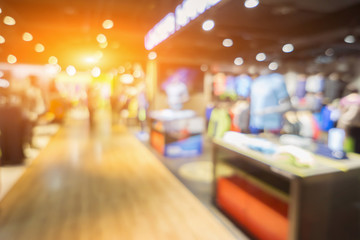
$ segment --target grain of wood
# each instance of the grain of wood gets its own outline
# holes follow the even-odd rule
[[[116,240],[120,239],[131,240],[191,239],[218,240],[234,239],[231,235],[217,220],[162,164],[156,157],[124,128],[114,128],[111,135],[105,136],[95,133],[91,134],[83,127],[78,128],[62,128],[59,132],[0,203],[0,240],[93,240]]]

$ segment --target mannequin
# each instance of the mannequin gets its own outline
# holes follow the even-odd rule
[[[291,109],[291,105],[289,97],[284,80],[284,78],[281,74],[273,73],[269,74],[262,75],[254,80],[251,89],[251,96],[250,119],[250,126],[253,131],[254,132],[266,130],[272,131],[279,132],[282,127],[282,114],[287,111]]]
[[[182,81],[176,78],[168,84],[165,90],[167,95],[168,101],[168,103],[171,109],[176,110],[180,110],[185,102],[189,100],[189,96],[188,92],[187,87]]]

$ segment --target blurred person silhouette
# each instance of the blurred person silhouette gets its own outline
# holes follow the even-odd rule
[[[23,97],[23,101],[22,105],[25,118],[25,129],[24,127],[25,135],[25,142],[31,146],[32,146],[32,138],[33,136],[32,131],[38,120],[40,115],[44,114],[46,110],[45,101],[43,97],[41,89],[40,89],[38,80],[36,76],[29,76],[28,81],[28,87],[24,90]]]
[[[282,127],[283,119],[283,114],[292,108],[289,96],[286,87],[283,75],[277,73],[273,73],[269,74],[266,71],[257,78],[252,82],[250,97],[251,95],[250,114],[250,128],[253,133],[258,133],[264,131],[269,131],[275,133],[279,133]]]
[[[24,156],[23,148],[24,138],[24,121],[23,112],[21,107],[22,99],[20,94],[11,90],[1,91],[0,95],[0,137],[1,159],[1,165],[22,163]]]
[[[97,109],[98,101],[97,96],[97,92],[94,86],[90,86],[88,89],[87,94],[87,99],[89,115],[89,125],[91,129],[94,126],[95,122],[94,117]]]
[[[138,100],[138,119],[140,123],[141,131],[141,132],[145,132],[145,128],[146,122],[148,105],[149,105],[146,98],[145,89],[145,85],[146,84],[142,83],[138,85],[138,90],[139,92],[137,96]]]

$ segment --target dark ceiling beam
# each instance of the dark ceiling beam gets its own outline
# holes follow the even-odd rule
[[[338,29],[346,29],[350,32],[354,28],[360,25],[360,4],[355,4],[357,5],[352,6],[340,11],[328,14],[324,17],[314,20],[306,22],[298,26],[294,26],[293,32],[294,36],[306,36],[326,32],[332,31]]]

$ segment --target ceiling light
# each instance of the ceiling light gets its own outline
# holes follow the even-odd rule
[[[133,75],[129,74],[123,74],[120,79],[122,83],[126,84],[130,84],[133,83],[134,79]]]
[[[257,6],[258,6],[259,2],[259,0],[246,0],[244,4],[245,7],[248,8],[253,8]]]
[[[356,40],[354,35],[347,35],[344,39],[345,42],[350,44],[355,43]]]
[[[236,59],[235,57],[234,64],[238,66],[239,66],[243,64],[244,62],[243,58],[239,57],[237,57]]]
[[[55,56],[51,56],[51,58],[50,56],[48,60],[49,64],[53,64],[53,65],[57,64],[58,60]]]
[[[108,46],[108,42],[102,42],[104,43],[99,43],[99,47],[104,49],[105,48]]]
[[[266,54],[264,53],[258,53],[256,56],[256,60],[260,62],[267,60],[266,59]]]
[[[74,76],[76,73],[76,68],[74,66],[70,65],[66,68],[67,75],[68,74],[70,76]]]
[[[233,42],[232,39],[224,39],[222,44],[223,44],[224,47],[229,47],[233,46]]]
[[[45,48],[44,45],[43,45],[39,43],[35,45],[35,51],[39,53],[44,52]]]
[[[208,65],[204,64],[203,63],[200,67],[201,71],[205,72],[208,71]]]
[[[294,48],[295,47],[291,44],[289,43],[284,45],[283,44],[282,50],[284,53],[288,53],[293,52]]]
[[[10,85],[9,81],[5,79],[0,79],[0,87],[3,88],[8,88]]]
[[[32,41],[33,39],[32,33],[31,35],[29,32],[25,32],[22,37],[24,41]]]
[[[207,20],[203,22],[202,27],[204,31],[209,31],[214,28],[215,24],[213,20]]]
[[[105,35],[103,34],[98,34],[96,39],[98,39],[96,40],[100,43],[104,43],[107,42],[107,39]]]
[[[8,63],[13,64],[17,62],[17,59],[14,55],[10,54],[11,55],[8,55],[7,59]]]
[[[154,60],[158,57],[157,56],[156,52],[153,52],[153,51],[148,54],[148,59],[150,60]]]
[[[271,62],[268,66],[269,69],[273,71],[277,70],[278,68],[279,67],[277,62]]]
[[[16,23],[15,19],[9,16],[5,16],[3,22],[5,23],[3,24],[10,25],[15,25]]]
[[[325,55],[329,57],[333,56],[335,52],[333,48],[329,48],[325,51]]]
[[[2,13],[2,9],[0,7],[0,15]]]
[[[114,25],[112,20],[105,20],[102,25],[104,29],[111,29]]]
[[[92,76],[95,77],[95,78],[100,76],[101,72],[100,68],[98,67],[94,67],[91,71]]]
[[[5,42],[5,38],[4,37],[0,35],[0,44],[6,43]]]

